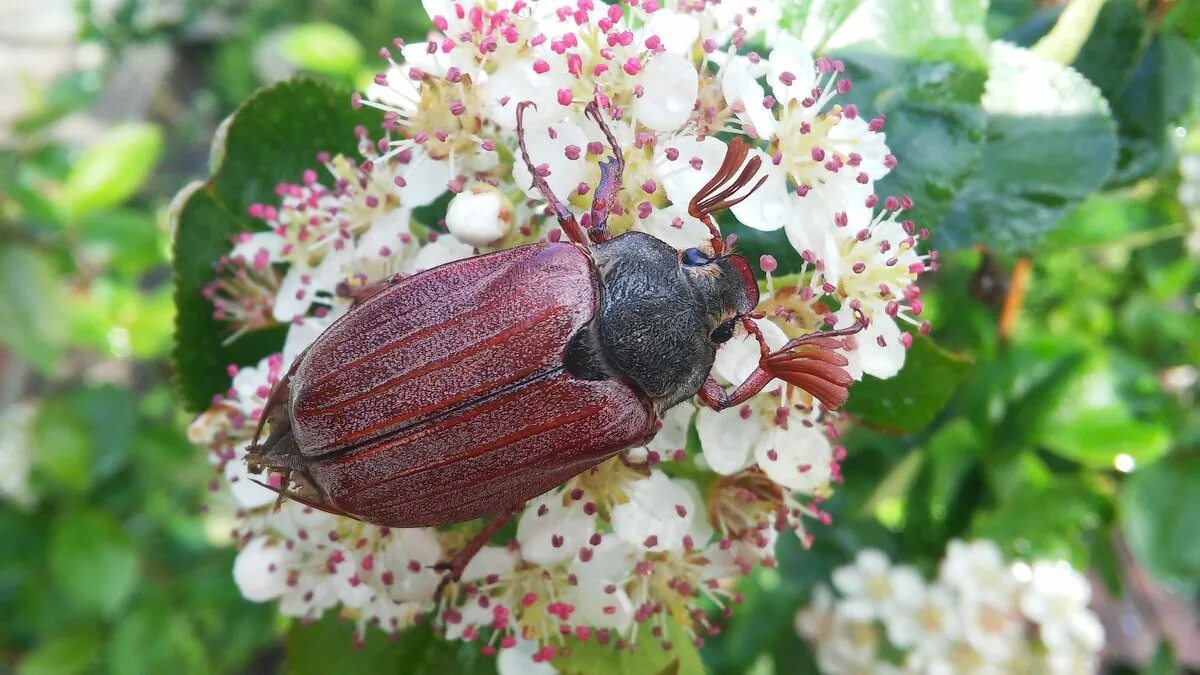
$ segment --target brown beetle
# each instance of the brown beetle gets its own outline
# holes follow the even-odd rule
[[[364,289],[349,312],[323,333],[297,360],[272,393],[263,417],[270,421],[270,436],[250,452],[251,469],[283,472],[282,495],[329,512],[389,527],[437,526],[495,515],[479,535],[442,566],[456,580],[472,556],[524,503],[624,450],[649,442],[664,411],[694,396],[716,410],[742,404],[776,377],[807,391],[831,409],[844,403],[850,381],[836,338],[862,330],[861,320],[852,327],[805,335],[772,352],[751,319],[760,295],[748,261],[728,250],[710,214],[738,203],[758,187],[759,157],[745,162],[750,148],[734,140],[717,174],[690,200],[689,213],[709,226],[711,250],[678,250],[647,234],[632,232],[611,238],[606,221],[620,188],[624,157],[594,102],[586,109],[605,134],[615,156],[603,164],[592,207],[581,224],[534,169],[524,142],[523,105],[518,106],[518,135],[522,157],[570,241],[531,244],[444,265],[406,278],[394,277]],[[760,342],[760,367],[730,393],[710,375],[717,348],[733,336],[739,324]]]

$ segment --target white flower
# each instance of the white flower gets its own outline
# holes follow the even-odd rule
[[[518,524],[516,537],[521,547],[521,555],[525,560],[547,567],[570,560],[587,541],[595,530],[595,517],[584,512],[583,503],[579,501],[572,501],[568,504],[564,504],[564,495],[556,490],[528,502]]]
[[[700,139],[694,136],[678,136],[663,143],[656,151],[654,163],[656,174],[661,178],[666,194],[673,204],[684,206],[717,173],[725,156],[726,144],[713,135]],[[786,186],[786,178],[781,172],[767,170],[763,175],[767,180],[743,201],[731,207],[731,212],[745,225],[767,231],[783,228],[792,218]],[[765,168],[771,166],[771,160],[762,150],[752,149],[749,156],[759,158]]]
[[[826,184],[855,183],[866,186],[887,174],[894,161],[888,151],[883,134],[878,132],[875,123],[869,124],[858,118],[856,107],[828,106],[843,87],[839,64],[827,59],[816,60],[801,41],[787,34],[781,36],[768,57],[766,78],[773,97],[768,98],[757,81],[761,69],[744,58],[732,58],[722,70],[722,90],[747,132],[769,140],[775,155],[766,170],[786,177],[796,186],[821,191]]]
[[[949,543],[939,571],[939,580],[964,595],[994,597],[1006,600],[1011,599],[1015,587],[1015,583],[998,547],[991,540],[980,540],[972,542],[963,542],[955,540]]]
[[[792,420],[786,428],[773,427],[755,443],[754,454],[758,465],[771,480],[791,490],[803,492],[812,492],[827,482],[832,474],[833,452],[831,444],[823,432],[816,427],[807,425],[797,420]]]
[[[526,144],[532,163],[543,172],[546,181],[552,191],[563,200],[586,178],[587,165],[583,159],[583,151],[588,146],[589,139],[579,124],[569,120],[543,125],[526,119]],[[518,161],[513,164],[512,179],[530,198],[540,200],[543,196],[533,185],[532,176],[523,161]]]
[[[29,479],[32,462],[32,449],[29,444],[32,427],[37,415],[39,405],[32,402],[20,402],[11,405],[0,411],[0,497],[18,507],[23,509],[32,507],[36,499],[30,487]]]
[[[848,339],[854,345],[854,349],[840,351],[850,361],[845,368],[846,372],[856,379],[861,380],[864,374],[883,379],[894,377],[903,367],[907,351],[897,321],[881,311],[871,316],[865,329]],[[847,303],[835,314],[838,320],[838,326],[848,326],[856,321],[856,315]]]
[[[1089,651],[1096,652],[1104,645],[1104,633],[1100,622],[1087,606],[1091,596],[1091,589],[1085,577],[1073,570],[1067,562],[1038,561],[1033,564],[1030,583],[1021,592],[1019,604],[1023,614],[1038,624],[1041,639],[1051,651],[1070,650],[1076,641]]]
[[[953,594],[947,589],[937,585],[927,588],[926,592],[905,603],[901,611],[891,612],[885,620],[889,640],[895,645],[902,648],[914,648],[922,652],[938,653],[944,650],[950,642],[960,636],[961,628],[958,623],[958,613]]]
[[[384,571],[404,571],[399,574],[393,573],[391,583],[385,583],[388,597],[395,601],[418,601],[425,602],[430,601],[441,578],[440,574],[433,569],[434,565],[442,560],[443,552],[433,531],[423,528],[391,529],[376,563]]]
[[[925,584],[913,568],[902,566],[893,567],[885,554],[877,550],[867,549],[859,552],[853,565],[838,568],[833,574],[833,585],[846,599],[840,607],[849,618],[858,621],[868,621],[876,618],[885,619],[896,614],[909,613],[914,606],[919,606],[925,593]]]
[[[464,570],[461,579],[464,583],[484,579],[492,575],[500,577],[506,576],[511,573],[519,561],[519,557],[516,553],[505,548],[493,546],[485,546],[473,557]]]
[[[1011,658],[1020,645],[1023,623],[1015,607],[1004,598],[993,595],[961,595],[960,608],[964,636],[972,648],[989,660],[1000,661]]]
[[[586,560],[578,555],[571,563],[569,572],[577,578],[569,599],[575,608],[574,619],[597,628],[611,628],[623,633],[633,620],[634,606],[624,587],[625,582],[633,572],[638,553],[634,547],[615,536],[602,537],[599,544],[591,548]]]
[[[649,59],[640,72],[639,84],[644,90],[644,94],[635,100],[632,112],[640,123],[656,131],[673,131],[684,125],[691,115],[698,93],[698,77],[696,69],[690,60],[676,54],[662,53]]]
[[[705,225],[688,214],[686,206],[670,204],[663,207],[653,209],[648,218],[638,220],[636,226],[638,230],[652,235],[678,249],[697,247],[707,242],[711,235]]]
[[[478,248],[492,244],[506,235],[512,227],[514,212],[511,202],[495,188],[478,186],[456,195],[449,204],[446,215],[446,225],[452,235],[462,243]]]
[[[514,647],[501,650],[497,658],[496,667],[499,675],[554,675],[559,672],[554,666],[545,661],[535,661],[534,657],[539,651],[537,642],[530,640],[518,640]]]
[[[616,536],[631,545],[647,551],[682,550],[684,537],[692,525],[696,510],[691,496],[685,488],[668,477],[665,473],[656,469],[646,478],[633,482],[628,492],[628,501],[613,508],[611,516],[611,522]]]
[[[234,561],[233,574],[234,580],[242,596],[253,602],[265,602],[279,597],[288,586],[286,568],[289,556],[284,546],[273,544],[268,537],[261,536],[253,539],[240,551]]]
[[[418,272],[430,269],[445,264],[473,256],[475,252],[472,247],[459,241],[451,235],[439,235],[436,240],[422,247],[410,266],[413,272]]]
[[[700,37],[700,22],[694,15],[675,11],[665,7],[650,14],[643,27],[641,42],[652,37],[658,37],[665,51],[671,54],[687,56]]]
[[[796,634],[817,643],[821,643],[833,638],[835,598],[830,588],[823,584],[819,584],[813,590],[809,605],[798,611],[794,618],[794,626]]]

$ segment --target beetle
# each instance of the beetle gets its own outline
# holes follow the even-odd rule
[[[741,202],[766,179],[753,183],[762,162],[742,142],[732,142],[716,175],[689,202],[689,213],[707,225],[711,237],[706,247],[679,250],[650,235],[634,231],[611,237],[607,221],[621,186],[624,158],[595,101],[585,108],[605,136],[614,155],[602,162],[591,210],[578,220],[536,171],[525,144],[524,102],[517,106],[517,143],[534,185],[552,209],[568,241],[542,241],[450,263],[407,277],[396,276],[363,288],[348,311],[314,341],[276,385],[261,416],[248,459],[252,472],[268,471],[280,480],[272,490],[318,509],[386,527],[440,526],[492,515],[480,534],[437,568],[449,572],[442,581],[457,580],[473,555],[529,500],[620,453],[647,444],[666,410],[694,396],[716,410],[740,405],[777,378],[803,389],[833,410],[845,401],[850,380],[837,338],[860,331],[864,324],[803,335],[772,352],[752,320],[759,301],[758,284],[746,259],[728,248],[711,214]],[[740,326],[759,342],[759,368],[729,393],[710,374],[717,350]],[[269,421],[269,436],[259,444],[264,421]]]

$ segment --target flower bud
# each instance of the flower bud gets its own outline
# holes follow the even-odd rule
[[[479,185],[459,193],[450,202],[445,218],[448,229],[459,240],[474,247],[484,247],[502,238],[509,232],[514,216],[514,208],[510,200],[493,187],[485,185]]]

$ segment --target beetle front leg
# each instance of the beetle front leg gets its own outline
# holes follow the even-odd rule
[[[435,591],[434,598],[435,603],[439,602],[445,588],[452,582],[458,582],[469,563],[488,541],[514,517],[524,506],[520,505],[494,516],[485,524],[482,530],[448,560],[433,565],[433,570],[447,572],[440,581]]]
[[[618,194],[622,184],[625,163],[622,151],[614,135],[602,116],[598,105],[594,100],[585,108],[585,113],[595,121],[604,135],[613,153],[613,158],[599,163],[601,176],[594,193],[590,212],[585,223],[589,237],[593,243],[602,243],[611,237],[607,222],[610,213],[617,202]]]
[[[544,177],[539,175],[536,167],[531,160],[526,146],[524,124],[524,112],[526,108],[534,104],[529,101],[524,101],[518,104],[516,111],[518,145],[521,156],[532,178],[532,184],[542,195],[554,211],[561,228],[566,234],[569,240],[578,244],[587,245],[588,240],[571,210],[562,202],[555,195]]]
[[[854,335],[866,327],[865,319],[860,313],[857,322],[848,328],[814,332],[789,341],[778,350],[771,351],[757,326],[748,318],[743,317],[743,327],[759,342],[760,356],[759,367],[731,393],[726,392],[710,375],[698,394],[704,403],[715,410],[721,410],[741,404],[764,389],[771,380],[778,378],[809,393],[831,411],[841,407],[848,397],[848,389],[853,379],[843,368],[850,363],[847,358],[836,350],[844,346],[836,338]]]

